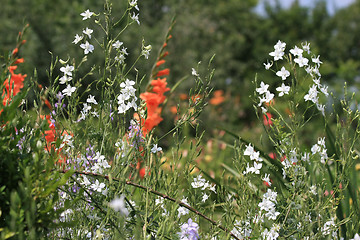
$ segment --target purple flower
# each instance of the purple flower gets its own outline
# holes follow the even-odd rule
[[[186,240],[184,239],[191,240],[198,240],[199,238],[199,236],[198,231],[199,227],[197,223],[193,222],[191,218],[189,218],[187,223],[184,223],[181,227],[180,240]]]

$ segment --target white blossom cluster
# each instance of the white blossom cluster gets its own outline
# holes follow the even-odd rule
[[[251,225],[250,226],[250,221],[245,221],[239,222],[241,221],[236,220],[234,226],[234,227],[231,232],[232,233],[237,237],[240,239],[243,239],[250,238],[250,236],[252,232]]]
[[[320,156],[320,162],[324,164],[325,164],[326,160],[328,159],[326,146],[325,145],[325,137],[323,138],[319,138],[317,144],[314,144],[311,149],[312,154],[314,155],[318,153]]]
[[[80,113],[80,118],[79,116],[78,122],[85,119],[89,114],[89,113],[94,117],[98,117],[99,115],[96,110],[92,111],[91,110],[93,106],[98,104],[94,96],[93,95],[89,95],[86,101],[86,103],[83,103],[83,108]]]
[[[160,207],[164,212],[163,211],[162,216],[167,216],[168,214],[168,213],[164,205],[164,198],[160,197],[158,197],[155,201],[155,205]]]
[[[289,51],[293,58],[294,63],[298,65],[299,68],[304,68],[306,72],[310,75],[313,80],[314,84],[310,88],[308,92],[304,97],[304,100],[313,102],[317,107],[320,112],[324,115],[325,105],[321,105],[319,102],[319,93],[321,93],[328,97],[327,86],[321,85],[320,81],[321,75],[319,71],[320,65],[323,63],[319,60],[320,56],[313,56],[308,58],[303,55],[305,53],[309,55],[311,54],[310,48],[310,44],[305,42],[300,48],[296,46]],[[274,98],[274,94],[268,90],[269,85],[261,82],[260,87],[255,90],[260,94],[259,100],[260,99],[258,106],[262,106],[263,102],[268,103]],[[285,54],[286,43],[279,41],[274,45],[274,51],[268,54],[273,57],[275,61],[282,60]],[[277,87],[275,91],[279,91],[278,96],[281,97],[289,94],[290,90],[290,86],[288,86],[284,83],[282,83],[281,86]],[[284,81],[290,76],[290,73],[283,65],[280,70],[276,72],[276,75]],[[265,69],[268,70],[273,66],[273,61],[264,63]],[[262,107],[262,112],[267,112],[266,108]],[[310,60],[310,58],[313,65],[310,65]]]
[[[254,165],[251,167],[249,166],[249,162],[246,169],[243,173],[244,175],[249,173],[260,174],[260,170],[262,167],[262,163],[260,163],[264,160],[260,157],[260,152],[255,151],[253,147],[251,144],[247,145],[245,150],[243,154],[250,157],[251,158],[249,159],[254,161]]]
[[[199,175],[195,178],[194,178],[192,183],[191,184],[192,187],[196,189],[197,188],[201,188],[201,190],[205,190],[207,189],[213,191],[215,194],[216,192],[216,184],[212,185],[207,181],[200,175]],[[210,196],[205,193],[203,193],[202,200],[202,202],[205,202],[209,197]]]
[[[281,213],[276,211],[276,205],[274,205],[278,202],[276,200],[277,196],[277,192],[273,191],[270,189],[268,189],[266,193],[263,196],[262,202],[261,202],[257,205],[260,207],[260,211],[264,211],[265,213],[265,217],[266,217],[270,220],[276,220],[277,216]]]
[[[189,212],[190,211],[186,208],[182,206],[180,206],[177,210],[178,212],[178,216],[179,218],[184,215],[187,215]],[[180,201],[183,203],[187,205],[189,205],[187,198],[184,198]]]
[[[333,235],[331,236],[337,238],[337,231],[335,223],[334,218],[331,218],[329,221],[325,222],[324,226],[322,228],[321,226],[321,231],[324,236],[326,236],[330,234]]]
[[[120,114],[127,113],[125,112],[131,108],[132,108],[136,111],[137,110],[137,106],[136,102],[137,98],[135,94],[136,90],[133,86],[135,85],[135,82],[131,80],[127,79],[123,82],[120,84],[121,89],[121,93],[120,94],[117,98],[118,102],[118,113]]]
[[[276,240],[279,236],[279,235],[278,231],[280,230],[280,226],[276,224],[274,224],[269,231],[266,227],[265,229],[262,233],[261,235],[263,240]]]
[[[93,158],[94,163],[92,167],[91,165],[91,170],[93,173],[97,173],[102,174],[105,170],[106,169],[111,167],[108,163],[104,156],[99,153],[101,152],[96,152],[95,156]]]
[[[130,16],[130,18],[134,21],[138,23],[139,26],[140,24],[139,17],[139,13],[136,14],[135,12],[132,12]],[[138,12],[139,10],[137,3],[137,0],[131,0],[131,2],[129,4],[132,10],[134,7]],[[129,13],[130,15],[130,12]]]
[[[73,87],[69,84],[67,83],[70,82],[72,79],[72,73],[74,70],[74,66],[66,65],[65,67],[61,67],[60,70],[64,75],[59,79],[59,83],[62,84],[67,84],[66,88],[62,90],[62,93],[66,96],[71,96],[74,91],[75,93],[76,87]]]
[[[81,35],[76,34],[75,37],[74,41],[71,43],[77,44],[84,39],[85,35],[87,37],[85,38],[91,39],[92,36],[91,35],[93,32],[93,30],[87,27],[87,28],[83,30]],[[86,40],[85,43],[80,44],[80,49],[81,47],[84,51],[84,54],[87,55],[88,53],[92,53],[95,47]],[[83,21],[91,18],[91,17],[95,14],[88,9],[86,11],[80,14],[83,18]]]
[[[123,44],[124,43],[118,40],[116,42],[112,44],[112,46],[117,52],[117,56],[115,56],[115,62],[116,60],[119,64],[123,64],[125,61],[127,54],[128,56],[127,48],[123,46],[121,49],[121,47]]]

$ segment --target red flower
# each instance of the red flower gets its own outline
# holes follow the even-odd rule
[[[159,66],[165,63],[165,60],[160,60],[156,63],[156,67],[160,67]]]
[[[272,114],[271,113],[267,113],[263,115],[263,122],[265,126],[271,126],[273,123],[271,119],[272,118]]]
[[[14,72],[17,68],[17,66],[11,66],[10,65],[9,70],[11,74],[10,81],[7,78],[4,82],[5,89],[3,91],[3,95],[2,93],[3,99],[3,105],[6,106],[11,100],[12,96],[14,96],[18,94],[23,87],[24,86],[23,82],[26,76],[28,75],[16,74]]]
[[[160,71],[159,70],[156,76],[158,77],[166,75],[169,75],[170,71],[170,69],[168,68],[165,69]]]

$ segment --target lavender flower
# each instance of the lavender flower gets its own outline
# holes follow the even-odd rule
[[[181,227],[181,233],[179,233],[180,237],[180,240],[186,240],[184,239],[191,240],[195,240],[199,239],[199,236],[198,231],[199,227],[197,223],[193,222],[191,218],[189,218],[187,223],[183,224]]]

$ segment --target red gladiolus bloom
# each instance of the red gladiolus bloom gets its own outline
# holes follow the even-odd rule
[[[3,95],[2,93],[3,99],[3,105],[5,106],[11,101],[11,97],[17,95],[23,87],[24,86],[23,82],[26,76],[28,75],[16,74],[13,72],[16,70],[17,66],[10,66],[9,68],[10,74],[11,72],[10,83],[8,78],[4,82],[5,89],[3,91]]]
[[[170,71],[170,69],[166,68],[166,69],[159,71],[156,76],[158,77],[166,75],[169,75]]]
[[[156,67],[160,67],[159,66],[165,63],[165,60],[160,60],[156,63]]]
[[[267,113],[263,115],[263,122],[265,126],[271,126],[273,123],[271,119],[272,118],[272,114],[271,113]]]

